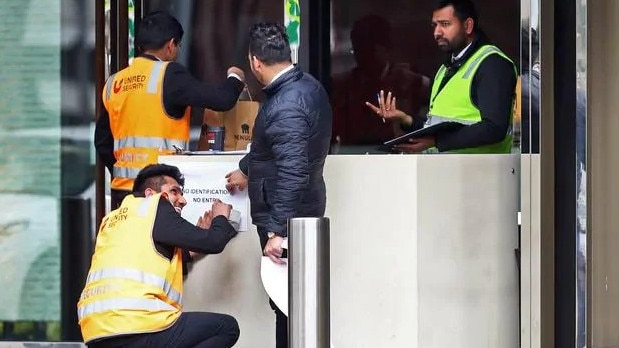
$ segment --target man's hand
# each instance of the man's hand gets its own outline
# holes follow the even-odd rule
[[[274,263],[279,264],[285,264],[286,262],[281,259],[283,252],[282,244],[283,242],[283,238],[279,236],[274,237],[269,239],[263,251],[265,256],[269,257]]]
[[[212,204],[212,208],[211,212],[212,214],[212,218],[219,216],[223,216],[227,218],[228,220],[232,206],[228,204],[224,203],[220,200],[216,199],[214,203]]]
[[[378,106],[366,101],[365,104],[375,113],[384,120],[397,121],[404,125],[409,126],[413,123],[413,118],[397,108],[397,103],[396,98],[390,91],[386,95],[382,89],[378,94]]]
[[[241,82],[245,83],[245,76],[244,72],[240,68],[233,66],[227,69],[227,75],[234,74],[236,74],[241,80]]]
[[[210,228],[213,216],[212,211],[210,210],[206,210],[203,215],[204,216],[199,217],[198,221],[196,225],[197,226],[203,229],[207,229]]]
[[[415,139],[409,139],[409,143],[405,144],[395,145],[394,150],[404,153],[418,153],[427,149],[435,146],[435,139],[431,136],[424,137]]]
[[[248,184],[248,180],[247,178],[240,169],[238,169],[228,174],[224,177],[227,179],[226,189],[232,194],[237,190],[242,191],[246,188]]]

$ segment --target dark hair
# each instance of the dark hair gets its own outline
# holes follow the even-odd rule
[[[474,30],[477,30],[478,26],[478,17],[477,12],[475,6],[471,0],[438,0],[434,8],[434,12],[435,11],[442,9],[451,5],[454,9],[455,16],[462,22],[469,18],[473,19],[474,25]]]
[[[380,45],[385,47],[389,47],[391,43],[391,26],[386,19],[378,15],[367,15],[354,22],[353,27],[350,34],[351,40],[353,43],[366,43],[376,45]]]
[[[148,14],[141,20],[137,30],[135,39],[136,45],[141,52],[149,50],[154,50],[162,48],[170,39],[174,39],[175,43],[178,45],[182,39],[184,32],[182,27],[178,20],[168,13],[163,11],[156,11]]]
[[[143,168],[138,174],[134,182],[133,193],[143,193],[148,187],[160,193],[162,186],[166,183],[164,176],[170,177],[176,180],[181,187],[183,187],[185,180],[183,175],[177,167],[165,164],[150,164]]]
[[[249,35],[249,51],[250,55],[254,56],[268,66],[273,65],[278,63],[291,62],[291,52],[288,35],[284,26],[278,23],[257,23],[250,28]]]

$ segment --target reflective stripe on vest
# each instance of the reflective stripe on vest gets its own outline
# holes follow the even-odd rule
[[[160,198],[157,196],[152,196],[145,198],[138,206],[138,216],[142,217],[146,217],[147,216],[149,212],[149,208],[151,203],[154,198],[155,197]]]
[[[434,115],[428,114],[427,116],[427,120],[424,125],[426,127],[431,126],[445,122],[453,122],[460,123],[466,125],[470,125],[475,123],[478,121],[469,121],[456,119],[449,117]]]
[[[424,124],[424,127],[428,127],[431,126],[445,122],[453,122],[460,123],[464,125],[471,125],[477,123],[477,121],[472,121],[460,120],[448,117],[434,115],[428,114],[427,116],[427,120]],[[510,124],[508,128],[507,133],[508,134],[513,134],[513,127],[511,123]]]
[[[106,87],[106,100],[109,100],[111,95],[112,86],[113,84],[114,78],[116,74],[112,74],[108,79],[108,81]]]
[[[488,46],[490,47],[487,47],[483,50],[481,52],[469,66],[468,68],[462,77],[464,79],[468,79],[474,70],[475,72],[478,65],[479,65],[481,61],[485,58],[487,54],[489,54],[493,52],[501,53],[501,51],[497,49],[497,48],[493,46]]]
[[[171,284],[165,279],[155,275],[133,269],[113,268],[109,268],[105,269],[101,269],[90,273],[87,278],[87,283],[89,283],[106,279],[116,278],[133,280],[144,284],[157,287],[162,289],[166,295],[166,297],[180,304],[182,303],[182,296],[179,292],[172,288]]]
[[[175,151],[174,146],[184,149],[188,148],[188,142],[180,140],[161,138],[163,137],[125,137],[125,138],[114,140],[114,152],[128,148],[130,149],[135,148],[149,148],[159,149],[159,151],[167,151],[171,153]],[[117,166],[115,165],[113,169],[113,176],[117,178],[122,178],[135,179],[142,168],[134,168],[122,166]]]
[[[136,168],[120,167],[114,166],[113,169],[113,176],[116,178],[122,178],[135,179],[139,173],[141,169]]]
[[[168,139],[160,137],[125,137],[125,138],[114,140],[114,150],[116,151],[121,150],[125,148],[153,148],[163,150],[175,151],[174,145],[183,149],[187,149],[187,142],[182,140]]]
[[[162,69],[164,62],[160,61],[156,61],[153,65],[147,86],[147,93],[152,94],[153,94],[157,93],[158,81],[163,69]]]
[[[158,312],[159,311],[178,311],[178,309],[171,305],[159,299],[133,299],[124,298],[120,299],[107,299],[93,302],[83,306],[78,309],[78,316],[79,320],[90,315],[97,313],[114,310],[138,310]]]
[[[466,71],[462,75],[461,79],[468,79],[472,77],[471,74],[477,70],[477,68],[484,58],[488,55],[492,53],[498,53],[502,55],[502,53],[497,47],[493,46],[487,46],[480,51],[475,53],[476,57],[470,64],[466,63],[467,67]],[[435,76],[435,80],[432,88],[431,95],[431,100],[433,103],[436,98],[441,91],[435,90],[437,86],[440,86],[442,81],[445,77],[446,67],[442,64]]]

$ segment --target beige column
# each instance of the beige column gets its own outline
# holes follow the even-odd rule
[[[619,41],[616,28],[619,18],[619,0],[589,0],[587,5],[588,17],[588,156],[588,264],[589,316],[588,329],[590,342],[589,347],[619,347],[619,341],[619,135]]]
[[[521,348],[554,348],[554,195],[554,74],[554,0],[544,0],[539,3],[539,22],[541,74],[540,99],[540,154],[522,154],[521,159],[522,178],[521,202],[522,214],[521,237],[522,249],[521,282]]]

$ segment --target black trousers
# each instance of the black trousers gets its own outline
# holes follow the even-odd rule
[[[201,312],[189,312],[182,313],[178,320],[169,328],[158,332],[115,337],[102,340],[88,344],[88,348],[136,348],[140,347],[157,348],[232,348],[239,338],[240,332],[237,321],[231,316],[224,314]]]
[[[269,299],[270,306],[274,310],[276,317],[276,348],[288,348],[288,319],[286,315],[279,309],[271,299]]]
[[[277,306],[270,298],[269,301],[270,307],[274,310],[276,318],[276,348],[288,348],[288,318]],[[260,240],[262,251],[264,249],[268,240],[267,232],[264,228],[258,227],[258,232]],[[284,253],[283,257],[286,257],[286,253]]]

